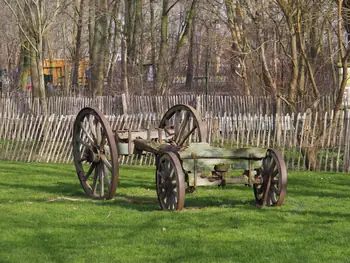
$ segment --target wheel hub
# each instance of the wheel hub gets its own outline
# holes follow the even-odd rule
[[[165,182],[165,189],[168,193],[170,191],[171,193],[174,189],[174,186],[173,186],[171,178],[167,178]]]
[[[101,154],[99,150],[97,149],[91,150],[93,149],[86,149],[84,155],[87,161],[87,162],[94,163],[99,163],[101,160]]]

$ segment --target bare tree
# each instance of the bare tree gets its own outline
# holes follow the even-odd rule
[[[17,0],[11,3],[7,0],[3,0],[6,5],[10,8],[17,21],[20,31],[28,42],[34,52],[32,57],[35,61],[36,69],[32,68],[32,70],[36,70],[38,74],[38,88],[43,114],[47,114],[47,107],[44,79],[43,66],[43,41],[48,31],[54,23],[57,16],[66,6],[65,0],[57,0],[54,4],[50,1],[40,0],[35,1],[33,0],[25,0],[21,2]]]

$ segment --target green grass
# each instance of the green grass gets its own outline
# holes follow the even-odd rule
[[[73,165],[61,165],[29,163],[0,162],[0,248],[0,262],[176,262],[349,262],[350,248],[350,176],[346,174],[299,172],[290,172],[287,196],[283,207],[258,209],[254,206],[252,189],[241,185],[229,186],[223,190],[216,187],[199,188],[195,193],[186,195],[186,208],[181,212],[160,211],[156,196],[154,181],[154,167],[132,167],[124,166],[120,168],[120,183],[115,201],[93,201],[85,197],[75,173]]]

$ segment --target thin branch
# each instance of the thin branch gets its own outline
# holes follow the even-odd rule
[[[21,31],[27,40],[33,48],[36,51],[34,52],[38,52],[37,48],[36,47],[32,42],[26,33],[26,32],[23,28],[18,17],[16,13],[13,9],[13,7],[9,4],[7,0],[3,0],[5,3],[10,9],[14,15],[18,23],[18,25]]]
[[[179,1],[180,0],[176,0],[166,11],[165,14],[167,15],[170,11]]]

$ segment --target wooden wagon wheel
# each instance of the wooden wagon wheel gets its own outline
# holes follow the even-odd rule
[[[188,105],[183,104],[179,104],[170,108],[164,115],[158,127],[164,129],[166,136],[171,137],[171,141],[178,146],[188,145],[190,141],[202,142],[206,142],[207,130],[206,124],[202,122],[200,114],[192,107]]]
[[[260,170],[263,180],[263,184],[255,184],[253,187],[257,206],[266,206],[264,205],[273,206],[281,206],[283,203],[286,195],[287,181],[287,171],[285,163],[281,153],[277,150],[273,149],[268,149],[266,157],[262,160],[262,166]]]
[[[93,198],[100,199],[111,199],[115,194],[118,182],[118,154],[115,140],[112,131],[108,122],[102,113],[98,109],[86,107],[79,112],[74,123],[73,132],[73,148],[74,162],[80,183],[87,195]]]
[[[184,173],[182,167],[178,157],[174,152],[168,152],[161,155],[157,163],[156,180],[156,189],[158,198],[160,205],[163,210],[182,210],[184,206],[185,196],[185,190]]]

